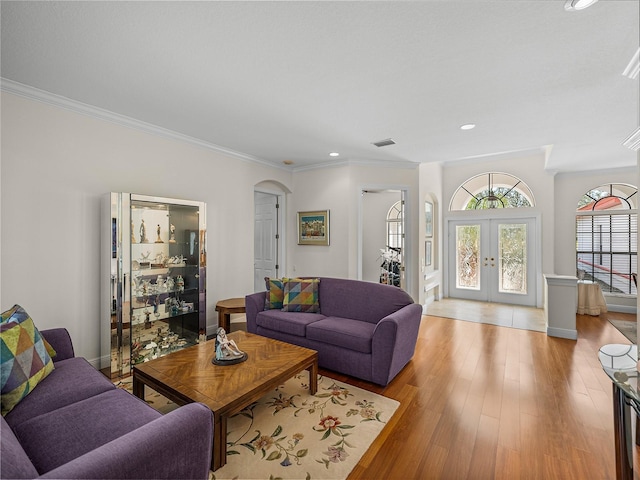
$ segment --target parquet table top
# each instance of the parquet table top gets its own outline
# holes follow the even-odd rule
[[[318,352],[242,331],[228,333],[229,338],[234,340],[240,349],[248,354],[248,360],[237,365],[219,366],[210,363],[216,351],[214,339],[151,361],[135,365],[133,369],[133,393],[143,399],[145,384],[180,405],[193,402],[200,402],[208,406],[214,414],[214,450],[212,466],[214,470],[226,464],[226,420],[285,381],[303,370],[309,370],[309,382],[311,393],[315,395],[317,388]]]

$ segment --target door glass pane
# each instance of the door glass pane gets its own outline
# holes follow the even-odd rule
[[[527,294],[527,260],[526,256],[527,248],[527,224],[500,224],[498,227],[498,244],[499,292],[504,293]]]
[[[456,227],[456,288],[462,288],[480,290],[480,225],[465,225]]]

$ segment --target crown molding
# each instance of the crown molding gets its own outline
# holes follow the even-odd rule
[[[134,129],[167,139],[176,140],[242,160],[282,170],[291,170],[269,162],[257,157],[230,149],[139,120],[104,109],[77,101],[4,78],[0,76],[0,90],[9,93],[26,98],[105,121],[121,126]]]
[[[383,161],[360,159],[346,159],[343,160],[331,162],[297,167],[292,169],[294,173],[328,168],[346,166],[364,166],[373,167],[392,168],[397,169],[401,168],[406,169],[414,169],[418,167],[419,163],[407,161]]]

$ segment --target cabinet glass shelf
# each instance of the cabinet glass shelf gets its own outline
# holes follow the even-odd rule
[[[112,377],[125,376],[131,373],[131,365],[195,344],[206,329],[206,207],[203,202],[156,197],[126,193],[111,193],[105,196],[103,207],[103,299],[101,308],[105,319],[102,323],[102,368],[108,368]]]

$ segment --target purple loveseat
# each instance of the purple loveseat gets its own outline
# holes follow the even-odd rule
[[[266,291],[245,296],[247,331],[253,333],[316,350],[319,354],[319,366],[381,385],[387,385],[411,359],[414,353],[421,319],[422,307],[414,303],[411,297],[398,287],[356,280],[320,277],[319,298],[320,313],[285,312],[280,310],[265,310]]]
[[[75,357],[71,340],[65,328],[40,331],[58,353],[54,358],[54,370],[43,380],[0,421],[0,473],[2,478],[109,479],[187,479],[208,478],[212,452],[213,420],[212,412],[204,405],[197,403],[188,404],[164,415],[124,390],[118,388],[83,358]]]

